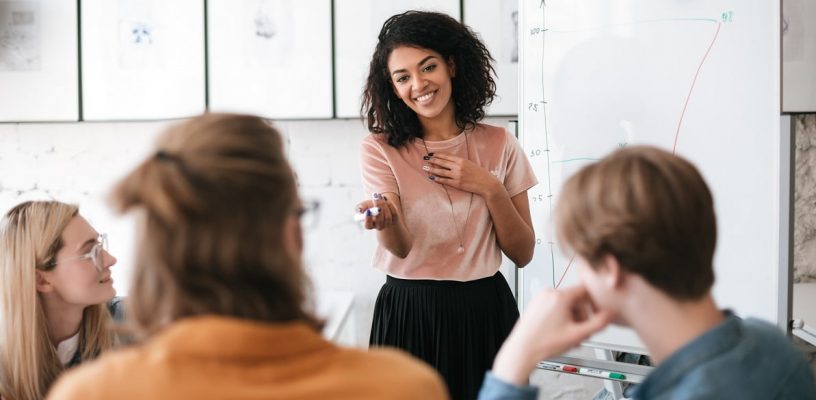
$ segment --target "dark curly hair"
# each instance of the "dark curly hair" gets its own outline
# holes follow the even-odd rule
[[[395,94],[388,70],[388,58],[394,49],[401,46],[409,46],[432,50],[438,53],[448,62],[453,61],[456,69],[452,84],[452,97],[454,104],[456,125],[461,129],[470,129],[485,116],[484,107],[491,103],[495,95],[496,86],[493,77],[495,71],[492,65],[494,60],[483,43],[471,29],[448,15],[434,12],[408,11],[390,17],[384,24],[378,36],[378,41],[370,65],[369,73],[364,91],[361,112],[367,123],[370,132],[385,135],[390,146],[398,147],[415,138],[422,136],[422,129],[417,115]]]

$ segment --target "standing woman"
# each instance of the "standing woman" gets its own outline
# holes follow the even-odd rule
[[[118,318],[121,312],[112,283],[110,268],[117,260],[107,252],[105,236],[95,231],[79,213],[76,206],[54,201],[23,202],[10,210],[0,221],[0,396],[6,400],[41,400],[53,382],[64,369],[93,358],[113,345],[115,339],[109,327],[113,313]]]
[[[363,110],[371,134],[362,142],[361,155],[364,188],[373,197],[357,205],[360,212],[377,207],[380,214],[368,213],[365,228],[376,229],[379,244],[374,255],[374,266],[388,275],[377,299],[370,342],[371,346],[393,346],[407,350],[435,367],[444,376],[453,399],[475,399],[485,371],[489,369],[494,357],[519,315],[512,293],[499,271],[502,251],[520,268],[532,259],[534,238],[526,190],[538,183],[527,160],[516,139],[502,128],[479,123],[495,93],[490,53],[470,29],[446,14],[411,11],[388,18],[380,31],[363,97]]]

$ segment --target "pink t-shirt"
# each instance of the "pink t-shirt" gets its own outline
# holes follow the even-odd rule
[[[367,194],[392,192],[399,195],[406,226],[413,239],[412,249],[406,258],[400,259],[379,244],[372,259],[374,267],[397,278],[468,281],[493,276],[501,265],[501,255],[490,214],[483,198],[475,193],[468,211],[471,194],[447,186],[453,205],[453,214],[443,186],[428,179],[428,173],[422,170],[426,153],[422,140],[418,139],[397,148],[390,146],[383,135],[371,134],[364,139],[361,146],[362,180]],[[517,140],[502,128],[478,123],[474,129],[446,141],[427,141],[429,152],[450,154],[468,158],[467,142],[470,149],[470,160],[489,171],[503,183],[511,198],[538,184],[533,171]],[[464,253],[457,253],[463,228]]]

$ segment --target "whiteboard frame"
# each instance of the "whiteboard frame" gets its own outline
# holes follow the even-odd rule
[[[787,335],[791,334],[791,322],[793,318],[793,300],[794,256],[793,241],[794,233],[795,175],[795,126],[790,115],[782,115],[780,119],[780,198],[779,202],[780,208],[780,222],[779,245],[780,252],[778,277],[780,301],[778,305],[778,311],[779,319],[776,325]]]

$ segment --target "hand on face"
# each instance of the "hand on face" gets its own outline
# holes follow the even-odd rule
[[[363,226],[366,229],[370,230],[375,229],[379,231],[390,227],[394,225],[398,222],[398,214],[395,205],[387,199],[386,195],[377,194],[374,198],[360,202],[357,206],[357,213],[366,213],[367,210],[376,207],[380,208],[379,214],[375,215],[366,215]]]
[[[537,363],[547,358],[557,356],[576,346],[609,324],[613,316],[607,311],[597,311],[593,304],[585,287],[578,286],[556,291],[547,289],[538,294],[525,308],[524,312],[495,359],[493,373],[505,381],[517,384],[524,384]]]
[[[491,191],[496,189],[497,185],[501,185],[498,179],[488,171],[471,161],[464,158],[444,153],[434,153],[427,162],[429,167],[427,171],[431,176],[433,181],[445,185],[464,191],[474,193],[486,197]]]
[[[546,290],[536,296],[528,305],[517,327],[523,336],[534,340],[533,350],[544,357],[560,354],[576,346],[607,325],[611,320],[611,313],[603,311],[598,311],[592,302],[585,286],[576,286],[560,290]]]

